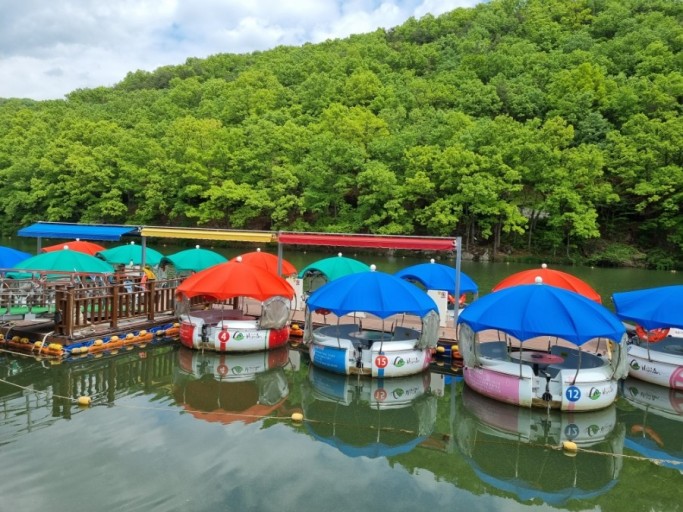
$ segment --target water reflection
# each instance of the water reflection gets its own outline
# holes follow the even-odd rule
[[[408,452],[427,439],[433,431],[437,413],[437,400],[430,388],[430,372],[400,378],[378,379],[357,375],[339,375],[311,366],[302,390],[302,401],[307,431],[316,439],[333,446],[348,456],[385,457]]]
[[[83,395],[91,396],[94,404],[111,404],[119,397],[132,395],[139,391],[151,395],[151,399],[164,392],[163,384],[169,380],[172,372],[175,347],[173,341],[160,340],[144,348],[133,347],[115,356],[89,356],[82,359],[63,363],[26,356],[3,356],[0,361],[0,444],[7,443],[24,435],[52,425],[62,419],[70,420],[74,415],[86,411],[75,405],[74,399]]]
[[[574,413],[517,407],[491,400],[474,392],[465,386],[456,406],[455,429],[456,442],[461,452],[482,481],[500,490],[512,493],[521,501],[539,499],[548,504],[561,505],[572,499],[586,499],[601,495],[614,486],[621,470],[624,429],[617,421],[615,405],[599,411]],[[602,453],[581,452],[580,456],[569,456],[556,448],[565,440],[571,440],[581,447]]]
[[[178,364],[174,372],[173,385],[173,395],[177,403],[181,405],[193,416],[204,421],[226,424],[238,421],[249,423],[261,420],[282,406],[289,393],[289,385],[283,369],[289,362],[289,348],[283,347],[268,351],[239,354],[218,353],[210,351],[198,351],[181,347],[178,351]]]
[[[683,470],[683,437],[680,432],[683,425],[683,391],[664,387],[631,378],[622,381],[621,392],[623,397],[630,406],[628,411],[622,411],[620,417],[625,423],[627,432],[625,446],[650,459],[655,459],[663,466]]]
[[[680,508],[679,471],[653,464],[646,457],[676,461],[683,459],[680,406],[682,396],[641,382],[626,381],[616,408],[576,415],[511,407],[475,394],[449,373],[434,372],[385,381],[333,374],[309,366],[305,355],[296,350],[261,353],[255,358],[186,350],[173,343],[54,365],[48,361],[0,355],[0,438],[5,466],[0,483],[5,509],[90,511],[94,502],[99,509],[162,512],[184,508],[188,510],[346,510],[351,507],[373,509],[390,502],[393,511],[456,508],[471,510],[583,509],[620,510],[674,510]],[[562,441],[571,439],[583,447],[574,458],[557,449]],[[81,410],[71,399],[84,393],[93,397],[95,406]],[[292,411],[304,410],[306,421],[298,426],[289,419]]]

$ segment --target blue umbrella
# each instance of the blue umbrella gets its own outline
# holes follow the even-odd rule
[[[607,338],[620,342],[625,330],[624,326],[615,315],[602,305],[583,296],[554,286],[540,284],[519,285],[497,291],[480,298],[465,308],[458,318],[458,324],[463,323],[468,325],[476,332],[489,329],[497,330],[510,334],[522,342],[540,336],[554,336],[579,345],[596,338]]]
[[[371,271],[347,275],[327,283],[316,290],[307,300],[307,307],[311,310],[321,309],[330,311],[340,316],[353,312],[363,312],[375,315],[380,318],[386,318],[395,314],[405,313],[423,317],[430,311],[438,312],[438,308],[432,298],[424,291],[402,279],[390,274],[376,271]]]
[[[432,259],[431,262],[414,265],[400,270],[393,275],[411,281],[416,281],[429,290],[440,290],[455,294],[456,269],[446,265],[434,262]],[[478,287],[474,281],[468,276],[461,271],[459,293],[478,293]]]
[[[0,268],[12,268],[18,263],[31,257],[31,254],[27,253],[8,247],[0,246]]]
[[[673,327],[678,328],[683,328],[683,285],[674,285],[623,292],[614,293],[612,297],[617,315],[620,319],[636,322],[648,330]]]

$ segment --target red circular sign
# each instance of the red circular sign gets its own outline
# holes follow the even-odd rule
[[[383,355],[377,355],[375,359],[375,365],[379,368],[384,368],[388,365],[388,361],[389,362],[387,357]]]
[[[223,364],[222,364],[218,366],[217,370],[220,375],[223,376],[227,375],[228,371],[228,369],[227,365]]]
[[[375,390],[374,395],[375,400],[380,401],[384,401],[387,397],[387,391],[382,388],[377,388],[379,389]]]
[[[230,336],[229,332],[226,330],[221,330],[218,334],[217,336],[219,341],[223,343],[227,342],[229,340]]]

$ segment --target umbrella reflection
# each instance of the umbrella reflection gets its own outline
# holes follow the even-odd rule
[[[660,465],[683,471],[683,444],[681,440],[681,427],[683,423],[683,390],[672,389],[653,384],[634,378],[629,378],[622,381],[621,394],[633,408],[627,412],[622,412],[621,417],[626,423],[627,432],[625,446],[650,459],[657,460]]]
[[[195,418],[205,421],[227,424],[237,421],[252,423],[272,414],[283,405],[289,393],[289,387],[283,368],[289,363],[289,350],[285,347],[264,352],[237,354],[217,353],[209,351],[196,351],[181,347],[178,353],[178,366],[175,370],[173,382],[173,395],[176,401]]]
[[[486,484],[513,494],[521,501],[540,499],[552,505],[562,505],[572,499],[581,500],[601,495],[614,486],[621,470],[624,432],[623,425],[617,424],[616,409],[614,405],[599,411],[575,413],[521,408],[495,401],[464,387],[461,399],[457,402],[454,429],[458,447],[479,478]],[[582,448],[590,447],[591,451],[570,458],[557,448],[563,441],[572,441]]]
[[[303,384],[302,401],[307,430],[313,437],[336,448],[348,456],[384,457],[409,452],[416,446],[428,439],[434,428],[436,420],[437,399],[430,389],[430,376],[428,372],[408,377],[380,380],[358,376],[344,376],[327,372],[310,366],[308,381]]]

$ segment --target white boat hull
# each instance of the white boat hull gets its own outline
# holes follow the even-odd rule
[[[432,352],[430,348],[421,349],[416,346],[419,338],[419,333],[412,329],[397,327],[393,333],[382,333],[378,331],[358,331],[355,325],[346,324],[337,326],[325,326],[318,329],[313,333],[313,340],[309,348],[311,362],[316,366],[335,373],[350,375],[354,374],[369,375],[376,378],[393,377],[400,377],[417,374],[427,369],[432,360]]]
[[[269,350],[283,346],[287,343],[289,336],[289,327],[286,326],[280,329],[259,329],[257,320],[221,320],[215,323],[207,323],[203,318],[195,316],[189,316],[181,318],[180,329],[180,342],[188,348],[210,350],[221,352],[245,352]]]
[[[567,347],[555,346],[549,352],[533,352],[525,351],[527,355],[536,354],[541,362],[544,356],[557,363],[551,364],[520,364],[522,352],[510,351],[504,342],[489,342],[472,344],[463,342],[460,349],[466,351],[463,372],[465,382],[471,388],[481,394],[502,402],[524,407],[537,407],[555,409],[566,411],[592,411],[607,407],[616,400],[618,393],[618,380],[612,367],[606,358]]]
[[[628,346],[629,376],[647,382],[677,390],[683,390],[683,338],[669,338],[650,346],[634,344]],[[658,347],[659,343],[663,344]]]
[[[612,404],[616,399],[618,391],[618,380],[611,379],[608,372],[583,371],[563,370],[547,383],[546,378],[534,375],[530,367],[522,366],[522,377],[520,377],[520,364],[502,362],[494,367],[463,367],[464,379],[467,385],[481,394],[502,402],[525,407],[547,407],[564,411],[590,411],[602,409]],[[545,393],[549,393],[549,399],[544,398]]]

